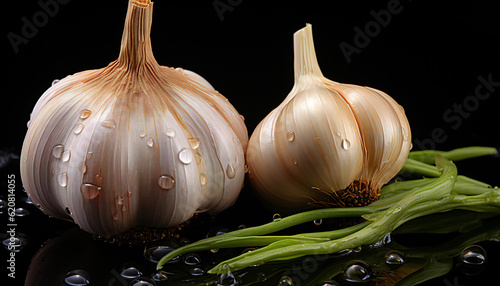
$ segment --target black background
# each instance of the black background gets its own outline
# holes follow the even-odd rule
[[[292,34],[307,23],[312,23],[318,61],[325,76],[335,81],[369,86],[385,91],[403,106],[412,128],[414,150],[425,148],[449,149],[472,145],[499,146],[499,122],[500,86],[485,100],[476,100],[478,104],[468,111],[468,117],[460,116],[461,122],[446,120],[443,115],[457,104],[471,103],[480,77],[500,82],[500,29],[499,4],[494,2],[449,3],[414,1],[399,1],[399,13],[392,15],[389,23],[373,33],[369,43],[351,56],[351,62],[347,61],[339,46],[343,43],[355,46],[356,27],[362,30],[375,23],[372,13],[387,9],[389,1],[211,1],[155,1],[152,34],[152,44],[156,59],[160,64],[192,70],[205,78],[234,105],[245,118],[250,135],[257,124],[286,97],[293,84],[293,55]],[[31,111],[41,94],[50,86],[52,81],[80,71],[104,67],[118,57],[127,1],[67,1],[63,4],[58,3],[58,11],[45,19],[39,18],[44,23],[15,51],[8,37],[10,32],[23,37],[23,16],[33,24],[35,15],[40,15],[43,10],[38,1],[8,1],[2,4],[2,49],[2,109],[0,113],[2,139],[0,145],[3,154],[19,154]],[[460,167],[462,173],[495,185],[500,185],[500,164],[497,158],[474,159]],[[16,174],[18,191],[21,187],[17,161],[13,160],[11,164],[2,169],[2,178],[11,173]],[[435,130],[443,130],[438,142],[428,144]]]

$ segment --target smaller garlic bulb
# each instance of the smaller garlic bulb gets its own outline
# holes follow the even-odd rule
[[[153,4],[150,0],[130,0],[127,13],[119,58],[104,68],[76,73],[57,82],[44,93],[35,106],[24,142],[21,157],[21,175],[24,187],[31,198],[47,214],[57,218],[74,220],[84,231],[104,236],[116,235],[138,226],[166,227],[175,226],[187,220],[196,212],[218,213],[234,203],[242,187],[245,174],[244,152],[249,137],[242,118],[233,106],[204,79],[193,72],[159,65],[153,56],[150,38]]]
[[[313,42],[311,25],[308,25],[294,34],[294,59],[295,83],[292,90],[285,100],[260,123],[252,134],[247,151],[247,160],[250,182],[259,195],[272,206],[283,211],[291,211],[307,209],[313,205],[338,206],[352,206],[365,205],[377,199],[380,187],[389,181],[402,167],[408,155],[411,144],[410,127],[402,107],[384,92],[372,88],[334,82],[324,77],[317,62]]]

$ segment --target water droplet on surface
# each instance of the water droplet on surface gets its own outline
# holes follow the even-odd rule
[[[65,187],[67,186],[68,178],[67,173],[62,173],[58,175],[58,182],[61,187]]]
[[[319,226],[320,225],[322,224],[322,219],[318,219],[313,221],[314,224]]]
[[[90,160],[93,156],[93,152],[92,151],[88,151],[87,156],[86,155],[87,160]]]
[[[81,164],[79,169],[82,174],[85,174],[87,170],[86,162],[82,162],[82,164]]]
[[[117,205],[123,205],[124,200],[123,197],[119,196],[116,198],[116,201]]]
[[[287,276],[282,276],[284,277],[281,277],[279,281],[278,286],[293,286],[294,284],[292,278],[291,278]]]
[[[201,164],[202,160],[202,156],[200,154],[196,153],[194,154],[197,165]]]
[[[234,276],[230,270],[228,265],[224,264],[222,267],[222,273],[218,274],[215,283],[216,286],[230,286],[239,285],[239,283],[235,276]]]
[[[52,153],[55,158],[61,158],[61,156],[64,150],[64,145],[60,144],[56,145],[55,145],[52,150]]]
[[[84,109],[80,112],[79,117],[81,119],[86,119],[91,115],[91,111],[87,109]]]
[[[180,161],[184,164],[186,164],[186,165],[191,163],[193,158],[193,155],[191,150],[187,148],[183,148],[179,151],[178,156]]]
[[[152,137],[149,137],[146,142],[148,146],[149,147],[153,147],[154,145],[154,141]]]
[[[99,194],[101,190],[102,189],[98,186],[89,183],[85,183],[81,185],[81,191],[85,198],[89,199],[93,199],[97,197]]]
[[[100,121],[100,125],[103,127],[110,129],[115,129],[116,127],[115,122],[112,120],[105,120],[101,122]]]
[[[78,124],[74,126],[73,130],[74,134],[78,135],[79,134],[82,132],[85,126],[84,124]]]
[[[112,217],[113,217],[113,221],[114,219],[115,221],[119,219],[119,216],[117,211],[115,211],[115,212]]]
[[[198,148],[200,144],[200,140],[196,138],[188,138],[188,140],[189,144],[192,149],[196,149]]]
[[[159,282],[168,280],[168,273],[162,270],[160,270],[152,276],[153,280]]]
[[[190,268],[189,272],[191,275],[196,276],[201,276],[205,274],[204,270],[198,267],[196,267],[191,269]]]
[[[200,256],[196,253],[188,253],[190,254],[186,254],[183,260],[185,264],[190,265],[196,265],[201,263],[201,260]]]
[[[349,140],[345,139],[344,138],[341,142],[341,146],[344,150],[348,150],[349,149],[351,144]]]
[[[346,280],[350,282],[361,282],[366,281],[372,278],[372,271],[368,265],[364,262],[359,260],[354,260],[346,264],[343,271]]]
[[[141,277],[135,279],[129,283],[129,286],[155,286],[157,285],[155,281],[151,278],[145,277]]]
[[[166,131],[166,135],[169,137],[174,137],[176,133],[174,132],[176,131],[170,128],[167,128]]]
[[[168,175],[162,175],[158,180],[158,182],[159,186],[163,189],[168,190],[172,189],[175,185],[175,182],[174,178]]]
[[[401,129],[402,133],[403,141],[407,141],[408,139],[408,134],[405,129],[405,128],[402,127]]]
[[[135,267],[134,266],[130,266],[125,268],[121,271],[120,276],[121,276],[128,279],[132,279],[137,278],[143,275],[142,272]]]
[[[53,80],[51,86],[52,84],[52,86],[56,84],[61,80],[58,79],[54,79],[56,80]]]
[[[67,273],[64,279],[64,281],[66,285],[77,286],[90,285],[89,278],[90,274],[83,270],[74,270]]]
[[[16,233],[15,236],[10,236],[9,234],[9,238],[3,240],[2,243],[4,245],[5,249],[11,252],[19,252],[27,245],[29,240],[27,236],[21,233]]]
[[[481,265],[485,263],[486,263],[487,259],[486,250],[485,252],[484,248],[478,245],[473,245],[468,247],[463,250],[462,251],[459,257],[460,260],[466,264],[471,265]]]
[[[272,219],[274,220],[272,221],[276,221],[281,220],[281,217],[279,213],[276,213],[274,214]]]
[[[200,184],[203,185],[205,185],[207,182],[207,178],[206,174],[202,173],[201,172],[199,176],[200,180]]]
[[[72,215],[72,213],[70,209],[68,208],[70,207],[66,207],[65,210],[67,214]]]
[[[65,162],[69,161],[69,160],[71,156],[71,151],[69,150],[65,150],[67,151],[62,152],[61,156],[61,160]]]
[[[292,131],[291,131],[287,133],[287,140],[291,142],[293,142],[295,138],[295,133]]]
[[[234,167],[230,164],[228,164],[226,168],[226,174],[229,179],[233,179],[235,176],[236,175]]]
[[[15,208],[14,212],[15,216],[22,217],[29,215],[30,213],[27,209],[20,207],[16,208]]]
[[[338,132],[337,130],[336,135],[340,137],[341,136],[341,132],[339,130]]]
[[[160,245],[154,245],[152,246],[146,246],[143,254],[145,258],[149,261],[154,263],[158,263],[161,259],[161,258],[169,253],[174,250],[176,249],[170,246]],[[179,258],[177,257],[166,263],[174,262],[178,262]]]
[[[140,137],[143,138],[147,135],[147,132],[145,131],[140,131],[139,134]]]
[[[399,251],[395,250],[390,250],[392,251],[387,252],[385,256],[385,263],[388,267],[392,269],[396,269],[400,268],[404,265],[406,260],[404,254]]]

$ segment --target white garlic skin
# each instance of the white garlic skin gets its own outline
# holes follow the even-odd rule
[[[273,209],[283,212],[295,212],[311,208],[311,204],[330,201],[355,181],[367,183],[378,195],[378,189],[399,172],[407,158],[411,145],[410,128],[402,107],[384,92],[368,87],[337,83],[324,77],[318,65],[314,49],[311,26],[309,25],[294,34],[294,55],[295,83],[292,90],[283,102],[261,121],[254,131],[250,139],[246,157],[249,170],[249,181],[260,197]]]
[[[56,218],[71,219],[87,232],[107,236],[118,234],[136,226],[168,227],[177,225],[187,220],[196,212],[204,211],[217,213],[232,205],[238,196],[244,181],[244,152],[248,140],[246,128],[242,118],[231,104],[199,75],[158,65],[150,53],[149,30],[145,30],[147,40],[138,43],[139,48],[145,44],[145,54],[134,59],[145,59],[145,64],[122,60],[124,45],[119,59],[103,69],[80,72],[61,80],[46,91],[35,106],[22,149],[21,160],[21,175],[24,187],[32,200],[47,214]],[[144,4],[130,1],[128,19],[132,9],[139,20],[151,15],[152,3]],[[124,39],[125,45],[131,44]]]

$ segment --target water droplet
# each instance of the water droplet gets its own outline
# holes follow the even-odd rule
[[[95,181],[98,182],[96,183],[100,185],[102,181],[102,177],[98,174],[95,175]]]
[[[60,144],[56,145],[55,145],[52,150],[52,153],[55,158],[61,158],[61,156],[64,150],[64,145]]]
[[[53,80],[51,86],[52,84],[52,86],[56,84],[61,80],[58,79],[54,79],[56,80]]]
[[[346,140],[348,139],[343,139],[341,142],[341,146],[344,150],[348,150],[350,147],[350,143],[351,145],[350,141]]]
[[[294,141],[295,137],[295,133],[292,131],[291,131],[287,133],[287,140],[291,142]]]
[[[64,279],[64,281],[66,285],[77,286],[90,285],[89,278],[90,275],[85,271],[81,270],[74,270],[67,273]]]
[[[142,139],[143,138],[147,135],[147,132],[145,131],[140,131],[139,135]]]
[[[208,232],[206,236],[207,238],[210,237],[221,235],[226,233],[229,232],[229,229],[225,227],[214,227]]]
[[[222,267],[222,273],[218,274],[217,276],[215,285],[218,286],[230,286],[239,285],[239,283],[235,276],[234,276],[230,270],[229,266],[225,263]]]
[[[178,156],[180,161],[184,164],[186,164],[186,165],[191,163],[193,158],[193,155],[191,150],[187,148],[183,148],[179,151]]]
[[[401,129],[402,133],[403,141],[407,141],[408,139],[408,134],[405,129],[405,128],[402,127]]]
[[[122,212],[126,211],[127,209],[125,205],[123,205],[121,209]]]
[[[62,173],[58,175],[58,182],[61,187],[65,187],[67,186],[68,178],[67,173]]]
[[[235,177],[236,173],[234,167],[230,164],[228,164],[226,168],[226,174],[229,179],[233,179]]]
[[[186,254],[183,260],[185,264],[190,265],[194,265],[199,264],[201,263],[201,259],[199,255],[196,253],[189,253],[191,254]]]
[[[321,225],[323,221],[321,220],[323,219],[317,219],[313,221],[314,224],[319,226],[320,225]]]
[[[80,112],[79,117],[81,119],[86,119],[91,115],[91,111],[87,109],[84,109]]]
[[[204,270],[198,267],[194,267],[196,268],[189,269],[191,270],[189,271],[191,275],[196,276],[201,276],[205,274]]]
[[[274,214],[272,219],[274,220],[272,221],[277,221],[281,220],[281,217],[279,213],[276,213]]]
[[[119,196],[116,198],[116,201],[117,205],[121,205],[119,206],[123,205],[124,199],[123,197]]]
[[[81,191],[85,198],[89,199],[93,199],[97,197],[99,194],[101,190],[102,189],[98,186],[89,183],[85,183],[81,185]]]
[[[368,265],[364,262],[359,260],[354,260],[346,264],[343,271],[346,280],[350,282],[361,282],[366,281],[372,278],[372,271]]]
[[[202,160],[202,156],[200,154],[196,153],[194,154],[197,165],[201,164]]]
[[[200,140],[196,138],[188,138],[188,140],[189,144],[192,149],[196,149],[198,148],[200,144]]]
[[[115,211],[115,212],[112,217],[113,217],[113,218],[115,221],[119,219],[119,216],[117,211]]]
[[[131,286],[155,286],[157,285],[155,281],[151,278],[145,277],[141,277],[135,279],[128,284]]]
[[[340,137],[341,136],[341,132],[339,130],[338,132],[337,130],[336,135]]]
[[[147,142],[148,147],[153,147],[154,143],[154,141],[152,137],[149,137],[146,142]]]
[[[100,125],[103,127],[111,129],[115,129],[116,127],[115,122],[112,120],[105,120],[101,122],[100,121]]]
[[[159,186],[163,189],[168,190],[172,189],[175,185],[175,182],[174,178],[168,175],[162,175],[158,180],[158,182]]]
[[[158,263],[161,259],[161,258],[169,253],[174,250],[175,250],[175,248],[168,246],[156,245],[152,245],[154,246],[146,246],[143,254],[145,258],[149,261],[154,263]],[[178,262],[179,258],[178,257],[168,262]]]
[[[15,208],[14,212],[15,216],[22,217],[29,215],[30,213],[27,209],[20,207],[16,208]]]
[[[9,234],[9,238],[3,240],[2,243],[7,250],[11,252],[19,252],[27,245],[29,240],[27,236],[21,233],[16,233],[15,236],[10,236]]]
[[[87,160],[90,160],[93,156],[93,152],[92,151],[88,151],[87,156],[86,155]]]
[[[132,279],[137,278],[143,275],[142,272],[135,267],[133,266],[128,266],[130,267],[126,267],[121,271],[120,276],[121,276],[128,279]]]
[[[66,162],[69,161],[69,160],[71,156],[71,151],[69,150],[64,151],[61,155],[61,157],[62,161]]]
[[[170,128],[167,128],[166,133],[167,136],[170,137],[174,137],[176,133],[174,132],[176,131]]]
[[[67,214],[72,215],[72,213],[70,209],[68,208],[70,207],[66,207],[65,210]]]
[[[200,184],[203,185],[205,185],[207,182],[207,178],[206,174],[202,173],[201,172],[199,176],[200,180]]]
[[[395,250],[390,250],[392,251],[387,252],[385,256],[385,263],[388,267],[392,269],[396,269],[401,268],[405,263],[405,259],[406,261],[404,254],[399,251]]]
[[[168,273],[162,270],[160,270],[152,276],[153,280],[159,282],[168,280]]]
[[[78,135],[79,134],[82,132],[85,126],[84,124],[78,124],[74,126],[73,130],[74,134]]]
[[[131,198],[133,196],[133,192],[129,190],[128,192],[127,190],[127,197]]]
[[[82,164],[81,164],[79,169],[82,174],[85,174],[87,170],[86,162],[82,162]]]
[[[486,263],[487,259],[486,250],[485,252],[484,248],[478,245],[473,245],[468,247],[463,250],[462,251],[459,257],[462,262],[469,265],[481,265],[485,263]]]
[[[294,284],[292,278],[291,278],[287,276],[282,276],[284,277],[281,277],[279,281],[278,286],[293,286]]]

